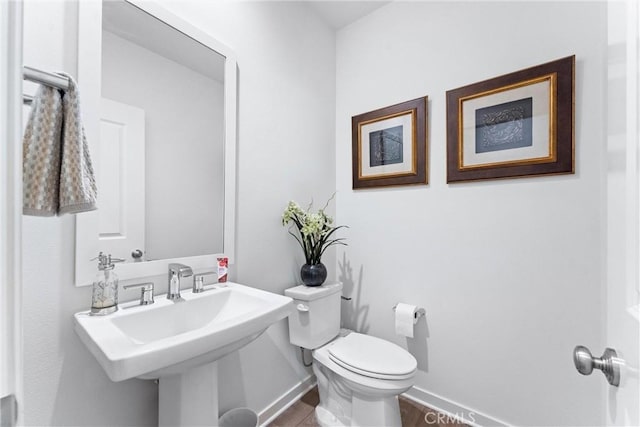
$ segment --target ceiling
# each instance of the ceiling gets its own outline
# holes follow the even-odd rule
[[[104,1],[102,11],[103,29],[166,58],[191,69],[205,76],[220,82],[224,82],[224,71],[225,57],[210,48],[133,5],[124,1]]]
[[[352,23],[375,10],[391,2],[379,0],[375,1],[341,0],[327,0],[323,1],[308,0],[304,1],[328,24],[333,28],[337,30],[342,28]]]
[[[151,17],[146,13],[124,1],[104,1],[103,12],[103,25],[104,29],[167,58],[175,61],[216,80],[223,81],[224,69],[224,57],[219,55],[160,21]],[[387,0],[296,0],[304,3],[325,22],[334,29],[338,30],[354,22],[375,10],[391,2]]]

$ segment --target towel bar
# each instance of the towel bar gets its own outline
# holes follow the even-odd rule
[[[68,90],[69,86],[69,78],[37,69],[32,67],[24,66],[23,69],[23,78],[27,80],[53,87],[63,90]],[[23,94],[23,104],[31,104],[33,101],[33,97],[29,95]]]
[[[69,86],[69,78],[52,73],[40,70],[32,67],[24,66],[23,69],[23,78],[34,82],[43,84],[57,88],[63,90],[68,90]]]

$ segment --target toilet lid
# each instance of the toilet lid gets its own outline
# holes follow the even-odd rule
[[[375,378],[386,379],[405,379],[413,376],[417,367],[417,360],[404,349],[395,344],[372,336],[356,333],[351,333],[341,339],[335,341],[328,349],[331,360],[346,369],[359,374]]]

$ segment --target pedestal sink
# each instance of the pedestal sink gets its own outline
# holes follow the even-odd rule
[[[74,315],[75,329],[83,342],[98,361],[112,381],[120,381],[132,378],[159,379],[159,424],[170,426],[204,425],[215,426],[218,420],[217,359],[240,348],[254,340],[272,324],[288,316],[293,307],[291,298],[230,282],[226,287],[215,287],[198,294],[183,290],[181,300],[176,302],[167,300],[164,295],[157,296],[154,304],[142,306],[134,302],[122,304],[117,312],[106,316],[90,316],[88,310]]]

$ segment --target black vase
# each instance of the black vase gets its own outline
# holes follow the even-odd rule
[[[301,269],[301,278],[303,282],[306,286],[319,286],[323,284],[327,276],[327,272],[326,267],[321,263],[316,264],[304,264]]]

